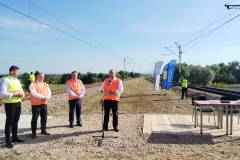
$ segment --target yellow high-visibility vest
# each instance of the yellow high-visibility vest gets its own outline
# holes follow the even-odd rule
[[[9,76],[8,76],[3,79],[9,83],[9,90],[8,88],[7,92],[12,93],[22,92],[22,86],[19,80],[17,81],[15,81]],[[3,99],[4,104],[5,103],[15,103],[22,102],[22,98],[15,97],[11,97],[13,98]]]
[[[29,80],[32,84],[35,80],[35,75],[34,74],[30,74],[29,79]]]
[[[188,80],[184,79],[183,81],[182,79],[182,87],[187,88],[188,86]]]

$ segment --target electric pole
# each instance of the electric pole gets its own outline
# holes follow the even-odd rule
[[[127,61],[127,57],[128,59],[127,55],[125,58],[124,56],[123,63],[123,69],[124,73],[123,77],[125,80],[126,76],[126,65],[131,64],[135,64],[134,59],[131,59]]]
[[[179,54],[177,54],[167,47],[163,47],[172,53],[172,55],[174,55],[178,57],[179,61],[179,84],[182,80],[182,68],[181,70],[182,66],[181,68],[182,55],[182,51],[180,43],[179,45],[178,42],[173,42],[177,45],[178,53]],[[163,55],[171,55],[169,54],[160,54]]]
[[[177,46],[178,50],[179,64],[179,76],[180,74],[179,82],[183,81],[182,80],[182,68],[181,70],[182,66],[181,64],[182,54],[181,46],[182,45],[178,44],[178,42],[175,42],[175,43]]]

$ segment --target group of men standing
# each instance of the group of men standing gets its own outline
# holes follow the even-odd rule
[[[6,117],[5,129],[6,147],[11,148],[13,147],[13,143],[24,142],[24,140],[19,138],[18,133],[18,122],[20,117],[21,111],[21,105],[22,99],[25,95],[20,82],[18,78],[19,72],[19,67],[15,66],[11,66],[9,69],[9,75],[3,77],[0,81],[0,95],[3,101],[5,107]],[[31,122],[32,138],[36,139],[37,123],[40,114],[41,122],[41,134],[46,135],[51,135],[47,130],[47,122],[48,106],[47,108],[48,101],[51,97],[51,91],[48,85],[44,80],[45,75],[40,72],[36,72],[34,76],[31,76],[29,88],[31,100],[32,110],[32,118]],[[109,70],[109,77],[105,79],[103,83],[102,90],[104,94],[104,117],[103,130],[107,131],[108,129],[109,116],[110,110],[112,110],[113,116],[113,125],[114,131],[118,132],[118,105],[120,100],[120,96],[123,91],[122,81],[116,77],[116,70]],[[71,74],[71,78],[66,83],[66,89],[68,94],[69,104],[69,127],[72,128],[74,127],[74,112],[76,112],[76,122],[77,126],[82,126],[81,113],[82,103],[82,99],[85,94],[85,88],[81,80],[78,79],[78,74],[75,70]]]

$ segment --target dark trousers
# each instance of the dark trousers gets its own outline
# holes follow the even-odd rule
[[[112,110],[113,118],[113,127],[114,129],[117,128],[118,124],[118,106],[119,102],[118,101],[108,100],[104,100],[104,122],[103,127],[106,129],[108,129],[108,125],[109,119],[110,109]]]
[[[185,95],[187,100],[188,96],[188,88],[182,87],[182,98],[180,99],[184,99],[184,95]]]
[[[47,112],[47,105],[45,104],[41,105],[33,105],[32,108],[32,116],[31,125],[32,133],[35,134],[36,134],[37,127],[37,123],[39,115],[40,115],[41,121],[41,131],[46,131],[47,115],[48,115]]]
[[[14,139],[18,138],[17,137],[18,126],[18,122],[20,117],[21,111],[21,104],[20,102],[18,103],[5,103],[6,120],[5,127],[5,131],[6,143],[11,143],[13,138]],[[12,139],[11,138],[11,132],[12,134]]]
[[[74,113],[76,109],[76,117],[78,125],[80,122],[81,124],[81,116],[82,100],[80,99],[76,99],[72,100],[69,100],[69,121],[71,125],[73,124],[74,120]]]

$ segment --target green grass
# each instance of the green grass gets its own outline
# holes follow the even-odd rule
[[[240,84],[226,84],[226,87],[229,88],[240,88]]]
[[[66,84],[49,84],[50,89],[52,90],[61,89],[65,89],[66,88]]]
[[[219,83],[215,83],[210,85],[212,87],[223,89],[227,89],[232,90],[236,89],[239,90],[240,86],[240,84],[231,84]]]

